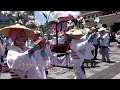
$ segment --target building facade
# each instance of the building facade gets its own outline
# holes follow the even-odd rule
[[[100,19],[100,23],[104,24],[102,25],[106,27],[107,27],[107,26],[111,28],[111,32],[114,38],[114,34],[118,31],[120,30],[120,12],[118,11],[81,11],[81,14],[87,22],[87,25],[94,26],[96,25],[96,22],[94,22],[95,17],[99,17]]]
[[[99,17],[100,18],[100,22],[104,25],[109,26],[107,27],[112,27],[110,28],[114,30],[111,31],[117,32],[120,28],[120,13],[118,12],[117,14],[116,11],[81,11],[81,15],[83,16],[86,21],[88,21],[87,24],[91,26],[95,26],[96,24],[94,21],[95,17]]]

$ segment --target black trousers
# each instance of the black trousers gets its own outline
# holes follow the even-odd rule
[[[92,50],[92,55],[93,53],[94,58],[96,58],[98,53],[98,45],[94,45],[95,49],[96,50]]]
[[[3,64],[4,60],[4,57],[2,55],[1,57],[1,61]]]

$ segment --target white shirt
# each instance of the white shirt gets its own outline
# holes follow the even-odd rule
[[[108,33],[103,33],[105,34],[99,37],[102,37],[104,39],[100,42],[100,46],[108,46],[109,44],[109,40],[110,38]]]
[[[119,43],[120,41],[120,35],[114,35],[116,36],[116,39]]]
[[[98,40],[97,40],[99,36],[99,33],[97,31],[94,38],[93,39],[93,43],[92,41],[93,45],[98,45]]]

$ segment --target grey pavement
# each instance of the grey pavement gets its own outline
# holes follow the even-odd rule
[[[110,50],[110,58],[112,62],[113,63],[107,63],[103,62],[100,60],[95,60],[96,62],[97,63],[95,68],[85,68],[86,72],[86,75],[87,79],[120,79],[120,47],[119,49],[116,45],[116,42],[113,43],[112,42],[110,48],[109,46]],[[73,69],[64,68],[58,67],[54,67],[50,69],[49,70],[48,79],[72,79],[74,78],[74,74]],[[10,79],[11,77],[9,73],[1,73],[1,75],[0,79]],[[100,59],[101,59],[101,55],[99,54],[97,58]]]
[[[120,55],[119,57],[120,53],[120,47],[119,49],[116,45],[116,43],[111,43],[111,46],[109,47],[110,49],[110,58],[112,62],[111,63],[107,63],[103,62],[100,60],[96,60],[97,64],[95,68],[86,68],[86,75],[87,79],[120,79],[120,73],[119,75],[120,71],[120,67],[119,69],[120,65]],[[55,79],[73,79],[74,77],[74,73],[72,69],[68,69],[57,67],[52,68],[50,71],[49,69],[49,74],[48,76]],[[101,59],[101,55],[99,53],[98,58]]]

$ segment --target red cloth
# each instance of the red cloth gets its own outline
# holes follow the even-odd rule
[[[34,52],[34,50],[28,50],[29,53],[33,54]]]

